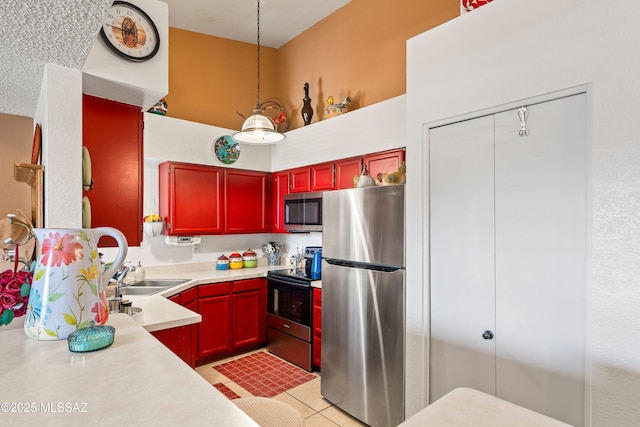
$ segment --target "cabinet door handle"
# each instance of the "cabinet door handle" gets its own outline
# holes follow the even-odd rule
[[[482,336],[484,338],[482,339],[489,340],[493,339],[494,335],[492,331],[490,330],[486,330],[486,332],[485,330]]]
[[[283,324],[284,327],[290,329],[290,325],[286,324]]]

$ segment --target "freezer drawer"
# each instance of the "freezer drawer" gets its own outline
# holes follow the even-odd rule
[[[267,350],[290,362],[295,364],[308,371],[312,371],[312,365],[311,361],[312,351],[312,344],[278,330],[272,327],[268,327],[267,332]]]
[[[325,262],[323,268],[322,307],[322,372],[321,391],[323,396],[340,408],[373,427],[395,426],[404,420],[404,299],[405,271],[401,269],[389,272],[332,265]]]

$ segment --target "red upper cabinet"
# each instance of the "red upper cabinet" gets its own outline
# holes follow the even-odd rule
[[[290,193],[295,193],[306,192],[310,191],[311,185],[311,167],[301,167],[289,171],[290,177]]]
[[[253,233],[266,232],[268,228],[267,218],[268,204],[268,173],[240,170],[226,169],[224,184],[224,225],[224,233]]]
[[[335,177],[336,175],[335,189],[343,189],[354,188],[354,177],[361,175],[362,169],[362,159],[361,157],[339,160],[335,162]]]
[[[159,191],[160,215],[165,221],[165,233],[169,235],[192,235],[221,233],[223,229],[222,214],[223,210],[222,193],[223,170],[215,167],[172,162],[165,162],[159,166]]]
[[[289,194],[289,171],[272,173],[272,208],[271,217],[272,221],[271,228],[271,232],[287,232],[284,226],[285,213],[284,210],[284,199],[285,195]]]
[[[374,179],[378,180],[378,174],[383,174],[397,170],[405,159],[405,150],[391,150],[383,152],[364,156],[364,161],[370,174]]]
[[[116,228],[124,234],[129,246],[139,246],[142,238],[143,198],[143,119],[141,108],[83,94],[83,144],[90,152],[93,188],[82,192],[89,200],[91,208],[91,228],[107,226]],[[111,238],[103,237],[100,242],[99,246],[115,246],[116,242]]]
[[[334,162],[315,165],[310,166],[310,179],[311,177],[310,190],[315,191],[330,190],[334,189]]]

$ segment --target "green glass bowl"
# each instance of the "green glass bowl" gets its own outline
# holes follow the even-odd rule
[[[95,351],[108,347],[113,343],[116,329],[108,325],[92,325],[88,327],[78,329],[70,334],[67,339],[70,352],[81,353]]]

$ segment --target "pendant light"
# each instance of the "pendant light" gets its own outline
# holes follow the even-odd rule
[[[243,123],[241,131],[234,134],[233,139],[241,143],[261,145],[265,145],[277,143],[282,141],[286,138],[284,134],[277,132],[275,122],[269,117],[265,115],[260,103],[260,0],[257,0],[257,103],[252,115],[247,118]]]

